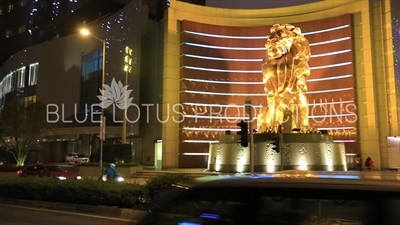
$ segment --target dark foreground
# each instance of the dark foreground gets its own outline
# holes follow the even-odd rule
[[[84,216],[72,213],[60,213],[52,211],[41,211],[29,208],[11,207],[7,207],[3,205],[0,205],[0,225],[56,225],[54,224],[61,225],[102,225],[133,225],[137,224],[129,220],[119,219],[114,219],[105,217],[93,216]]]

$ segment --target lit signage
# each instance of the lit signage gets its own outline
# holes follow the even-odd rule
[[[128,73],[130,73],[132,68],[132,52],[133,50],[127,46],[125,47],[124,62],[124,71]]]

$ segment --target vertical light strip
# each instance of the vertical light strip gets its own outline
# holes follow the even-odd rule
[[[393,15],[392,22],[393,44],[392,48],[394,60],[395,78],[396,82],[395,83],[396,98],[397,100],[396,102],[396,106],[398,113],[397,118],[399,122],[400,120],[400,112],[399,114],[400,106],[400,44],[399,46],[400,38],[400,22],[399,24],[400,16],[400,11],[398,8],[397,11],[397,18]],[[392,7],[392,13],[396,15],[396,7],[394,7],[394,0],[391,1]],[[398,2],[396,4],[400,5]]]

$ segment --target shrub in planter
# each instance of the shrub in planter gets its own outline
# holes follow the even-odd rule
[[[26,177],[22,178],[18,177],[3,177],[0,181],[0,197],[14,198],[21,199],[44,201],[58,202],[78,204],[95,205],[101,205],[140,208],[143,197],[148,195],[146,190],[140,184],[130,184],[111,182],[102,182],[95,180],[88,179],[80,180],[59,180],[52,178],[48,178]]]
[[[147,190],[147,198],[151,198],[155,196],[159,193],[171,187],[171,185],[177,183],[187,181],[191,179],[192,179],[190,175],[182,173],[167,173],[163,174],[160,174],[151,178],[149,178],[144,186]]]

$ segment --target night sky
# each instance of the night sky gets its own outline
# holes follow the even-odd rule
[[[247,9],[253,9],[272,8],[283,7],[311,3],[321,1],[323,0],[206,0],[206,4],[207,6],[223,8]]]

